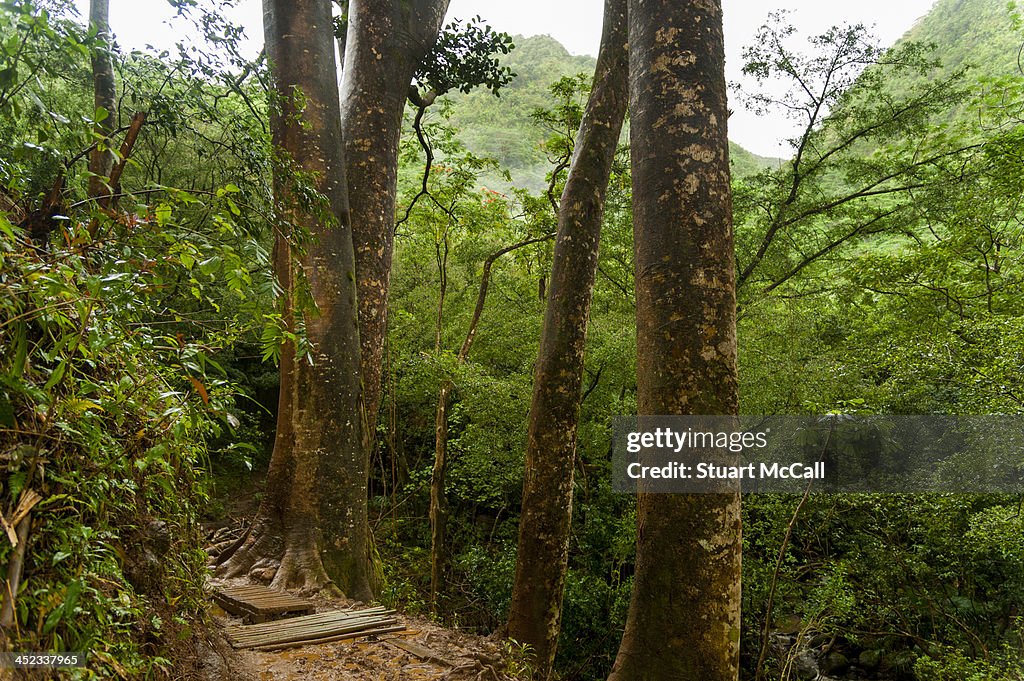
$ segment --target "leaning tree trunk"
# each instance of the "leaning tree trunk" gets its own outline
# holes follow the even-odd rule
[[[604,200],[628,100],[627,0],[606,0],[602,41],[592,89],[559,208],[559,220],[544,327],[535,373],[529,420],[523,498],[516,568],[508,626],[508,637],[530,646],[534,653],[535,678],[546,679],[550,676],[556,651],[567,568],[577,430],[581,398],[587,325],[597,265]]]
[[[248,536],[224,561],[217,572],[224,576],[271,570],[274,586],[313,589],[334,584],[350,597],[367,601],[372,597],[367,508],[368,454],[361,397],[354,253],[349,223],[330,5],[330,0],[263,0],[266,43],[275,85],[271,124],[274,147],[283,158],[275,171],[275,198],[281,222],[302,231],[301,276],[292,280],[292,262],[282,238],[278,239],[274,265],[286,288],[288,315],[303,313],[310,360],[295,357],[294,348],[286,347],[282,359],[282,379],[278,431],[268,479],[268,492]],[[305,200],[295,170],[315,180],[317,190],[327,199],[328,220]],[[316,309],[292,310],[292,290],[302,285],[306,286]]]
[[[109,149],[111,142],[110,138],[116,126],[116,87],[112,61],[110,52],[112,41],[109,25],[109,0],[90,0],[89,13],[90,24],[96,31],[96,44],[92,50],[91,59],[94,94],[94,112],[102,109],[105,113],[105,117],[94,124],[94,132],[102,139],[92,151],[89,158],[89,170],[92,174],[88,182],[88,192],[90,197],[96,198],[108,193],[105,187],[105,178],[109,178],[115,159],[113,151]]]
[[[638,412],[642,415],[734,415],[737,410],[735,314],[735,279],[727,133],[727,109],[721,5],[720,0],[630,0],[629,15],[632,180],[636,271]],[[609,680],[735,681],[738,677],[740,626],[740,499],[738,494],[678,495],[640,493],[637,504],[638,543],[633,587],[624,636]]]
[[[397,186],[398,153],[403,113],[411,81],[418,63],[434,46],[450,0],[351,0],[342,93],[342,112],[353,237],[356,255],[365,404],[370,425],[375,425],[380,399],[382,357],[387,324],[387,304],[393,248]]]

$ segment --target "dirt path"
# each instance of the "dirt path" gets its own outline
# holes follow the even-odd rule
[[[242,622],[214,605],[212,609],[215,626],[215,639],[198,651],[201,681],[387,681],[398,680],[425,681],[521,681],[530,678],[521,660],[502,645],[501,639],[494,640],[445,628],[426,618],[396,614],[406,631],[378,636],[295,648],[276,652],[233,649],[222,634],[226,626]],[[208,552],[214,556],[236,539],[246,526],[245,520],[255,512],[256,505],[250,489],[239,494],[236,490],[222,500],[228,507],[222,518],[208,523]],[[346,599],[318,596],[313,598],[317,612],[366,606]],[[402,641],[418,652],[429,651],[428,660],[403,648]]]
[[[399,621],[407,627],[406,631],[340,642],[306,646],[275,652],[232,649],[221,636],[216,656],[211,652],[204,676],[208,681],[216,679],[247,681],[394,681],[402,680],[425,681],[519,681],[528,677],[515,675],[518,664],[497,641],[444,628],[427,619],[406,616],[399,613]],[[342,599],[321,598],[316,599],[318,612],[362,605]],[[229,625],[240,621],[214,606],[214,619],[219,632]]]

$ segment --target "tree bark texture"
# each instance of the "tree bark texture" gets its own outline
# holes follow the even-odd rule
[[[632,178],[636,276],[638,413],[642,415],[729,415],[737,412],[735,313],[735,278],[727,132],[727,110],[721,0],[629,0],[629,22]],[[640,493],[637,505],[638,541],[633,589],[624,636],[609,679],[613,681],[736,681],[740,633],[740,502],[738,494],[674,495]]]
[[[283,157],[275,173],[275,198],[282,224],[296,227],[305,233],[299,256],[303,277],[293,277],[287,241],[279,236],[275,248],[275,266],[290,302],[295,288],[305,285],[317,309],[303,310],[308,356],[296,357],[294,347],[287,346],[282,353],[282,375],[277,432],[266,497],[246,539],[218,570],[224,577],[276,568],[273,586],[312,589],[335,585],[351,598],[370,601],[373,583],[367,515],[368,456],[361,390],[354,252],[349,226],[338,92],[335,76],[330,0],[264,0],[264,21],[268,54],[275,83],[271,125],[274,148]],[[300,201],[294,170],[311,178],[330,204],[328,219]],[[286,318],[294,313],[289,303]]]
[[[380,399],[382,357],[387,325],[387,304],[393,248],[397,185],[398,153],[403,112],[411,81],[418,63],[433,48],[449,4],[449,0],[350,0],[342,92],[342,113],[350,204],[359,297],[359,315],[365,402],[370,425],[375,426]]]
[[[116,127],[116,86],[110,50],[112,41],[109,25],[109,0],[90,0],[89,11],[89,23],[97,31],[96,42],[91,54],[91,59],[94,95],[94,110],[103,109],[107,112],[106,118],[94,124],[94,133],[104,139],[89,155],[89,170],[94,175],[88,179],[88,195],[94,198],[109,194],[104,185],[105,179],[109,177],[115,161],[115,154],[109,148],[111,142],[110,137]]]
[[[508,627],[509,637],[533,649],[535,678],[548,679],[551,673],[556,652],[568,558],[577,429],[581,400],[587,326],[598,260],[604,201],[628,100],[627,0],[605,0],[603,35],[592,90],[580,128],[567,180],[559,205],[558,226],[543,333],[535,371],[528,434],[522,508],[516,568]]]

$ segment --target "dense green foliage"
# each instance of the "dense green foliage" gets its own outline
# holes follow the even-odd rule
[[[29,3],[3,3],[0,14],[5,40],[0,51],[0,126],[4,131],[0,148],[0,447],[3,475],[2,514],[12,519],[19,504],[40,496],[32,511],[23,578],[16,602],[16,628],[5,634],[15,650],[92,651],[86,676],[141,678],[184,670],[195,660],[195,640],[206,635],[205,564],[200,523],[209,505],[207,474],[214,462],[235,465],[251,458],[251,419],[236,401],[240,382],[253,386],[261,371],[242,376],[238,354],[259,354],[260,333],[272,348],[276,328],[266,250],[263,246],[266,146],[259,119],[238,115],[249,110],[246,99],[209,80],[208,67],[197,59],[160,60],[137,54],[116,56],[123,97],[123,112],[92,111],[88,52],[96,47],[95,34]],[[139,142],[127,163],[122,188],[107,208],[87,198],[85,154],[93,142],[92,119],[120,115],[115,147],[134,111],[149,114]],[[5,538],[0,546],[0,562],[6,565],[17,549]]]
[[[813,111],[821,101],[830,114],[808,129],[793,163],[741,183],[737,190],[738,254],[741,267],[753,263],[740,291],[741,393],[745,413],[1020,414],[1021,315],[1020,173],[1007,171],[1021,156],[1015,105],[1024,93],[1024,83],[997,60],[984,63],[985,72],[960,72],[945,65],[945,50],[929,53],[910,42],[877,57],[881,64],[859,73],[868,54],[860,27],[823,35],[810,57],[772,61],[762,46],[752,51],[757,69],[795,70],[819,97],[792,95],[786,102]],[[827,641],[842,672],[849,662],[881,677],[1019,679],[1022,673],[1019,499],[962,495],[926,495],[905,497],[812,497],[802,506],[797,499],[752,498],[745,506],[744,604],[750,668],[763,641],[763,621],[809,645]],[[944,22],[947,2],[923,22],[943,44],[960,45],[960,29],[999,31],[1003,45],[1014,40],[1008,12],[985,2],[985,11],[957,13],[957,23]],[[767,668],[797,675],[795,655],[777,647],[768,654]],[[830,49],[853,69],[821,79],[831,72]],[[756,253],[774,226],[779,230],[759,261]],[[826,85],[846,79],[848,84],[830,96]],[[786,552],[779,554],[789,527],[792,533]],[[766,614],[769,593],[774,592],[774,610]],[[954,62],[973,61],[955,54]]]
[[[177,243],[172,234],[148,235],[146,225],[102,225],[112,228],[99,252],[83,245],[40,254],[25,244],[25,235],[0,216],[0,278],[5,286],[0,306],[4,321],[0,334],[5,351],[0,369],[0,446],[3,450],[4,496],[9,517],[16,503],[36,492],[43,498],[33,510],[26,578],[17,605],[19,650],[91,650],[96,669],[136,677],[155,667],[170,670],[167,652],[187,645],[205,610],[201,588],[205,561],[198,522],[207,501],[205,478],[212,442],[232,427],[232,390],[210,354],[236,340],[230,332],[192,334],[179,309],[159,318],[141,301],[160,301],[159,291],[193,278],[180,260],[194,258],[184,250],[167,256]],[[6,563],[15,550],[5,539],[0,558]],[[196,291],[208,286],[197,264]],[[219,256],[213,248],[202,254],[204,263]],[[87,223],[69,222],[74,232],[86,229]]]

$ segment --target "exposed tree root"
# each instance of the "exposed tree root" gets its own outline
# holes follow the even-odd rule
[[[275,530],[272,523],[266,518],[257,518],[235,547],[224,552],[218,559],[214,574],[219,578],[227,579],[245,577],[261,583],[269,584],[271,588],[293,590],[306,594],[327,590],[334,596],[340,595],[340,591],[327,574],[321,561],[314,531],[304,528],[293,531],[286,542],[283,531]]]

